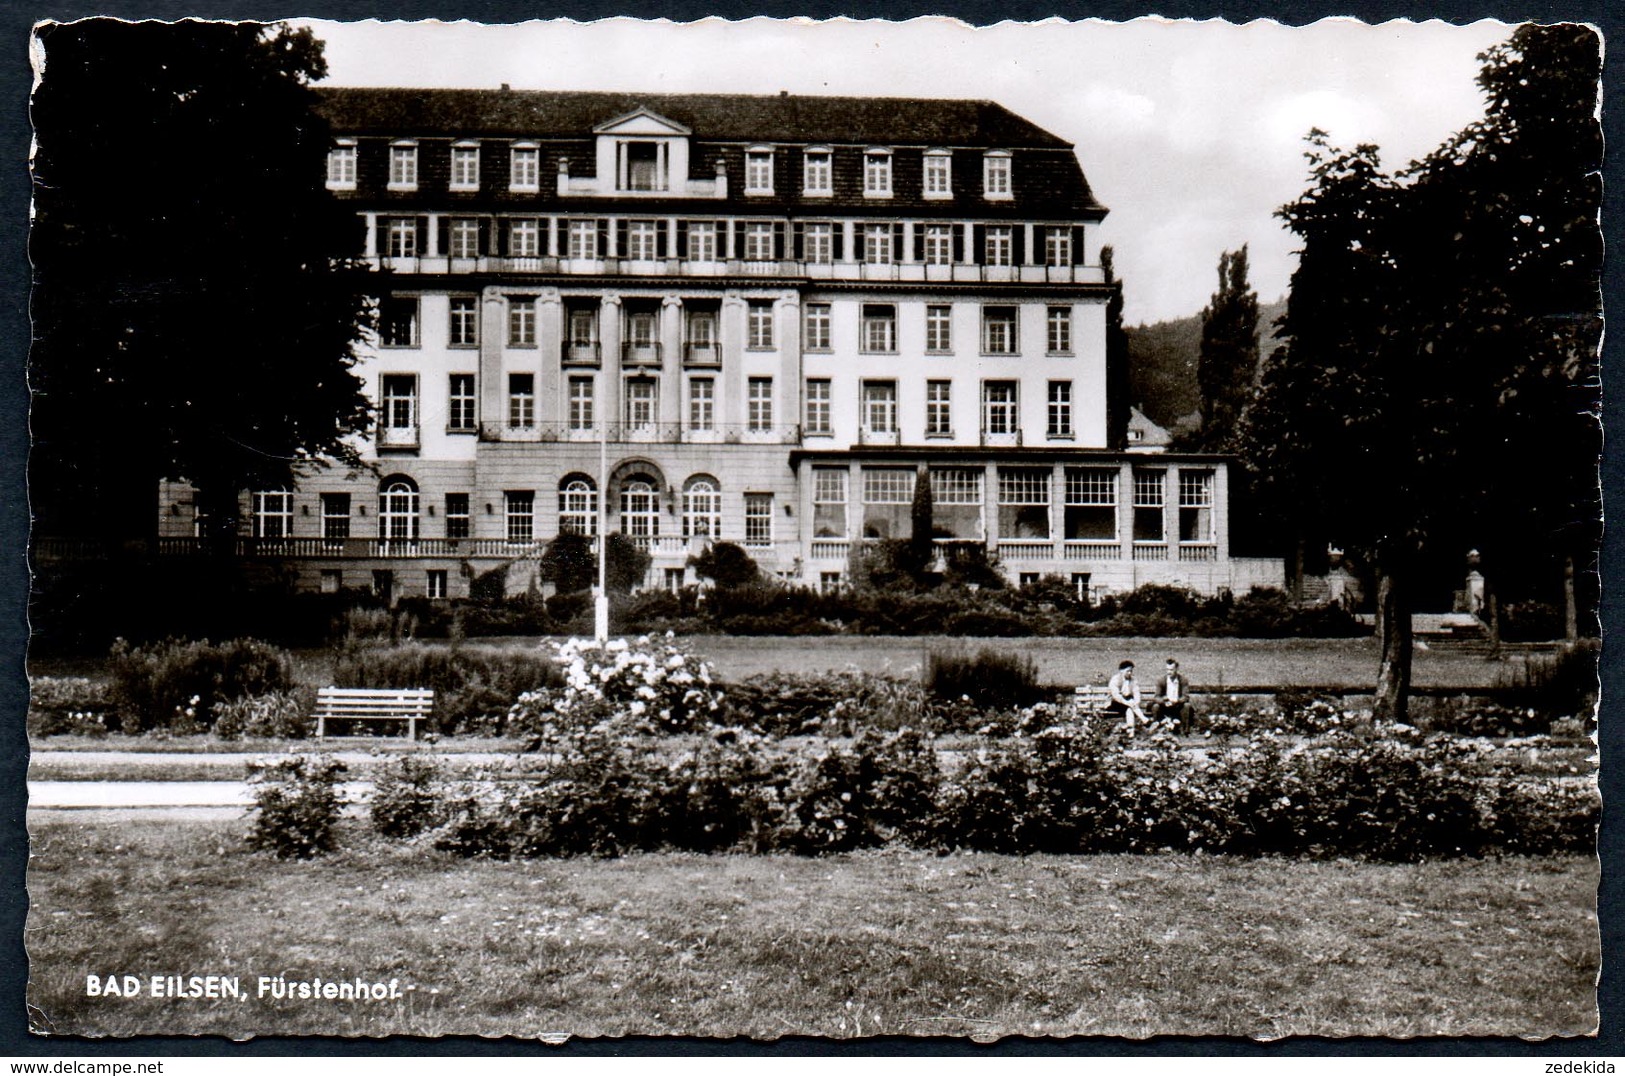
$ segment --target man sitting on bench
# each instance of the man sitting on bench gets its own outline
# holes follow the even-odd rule
[[[1177,660],[1170,657],[1166,660],[1165,674],[1158,682],[1150,707],[1150,714],[1153,719],[1168,717],[1180,723],[1188,723],[1193,715],[1193,710],[1189,700],[1187,683],[1180,672]]]

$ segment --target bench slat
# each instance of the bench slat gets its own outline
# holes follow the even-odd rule
[[[330,686],[319,689],[316,709],[313,715],[317,720],[317,737],[324,737],[326,720],[368,721],[385,720],[401,720],[407,723],[408,737],[415,740],[416,721],[431,716],[435,691],[421,688],[394,689],[341,688]]]

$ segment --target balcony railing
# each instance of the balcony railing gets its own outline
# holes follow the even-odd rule
[[[715,342],[701,343],[689,342],[684,345],[684,364],[691,367],[720,367],[722,360],[721,346]]]
[[[1121,546],[1118,542],[1109,540],[1088,540],[1065,540],[1063,547],[1063,559],[1070,561],[1084,561],[1117,560],[1121,559],[1122,553]]]
[[[851,549],[851,541],[846,539],[813,538],[810,543],[809,555],[811,560],[820,561],[838,561],[845,562],[849,557]]]
[[[1153,542],[1135,541],[1133,548],[1132,560],[1141,562],[1164,561],[1168,560],[1168,548],[1166,544],[1161,542]]]
[[[426,558],[521,558],[539,555],[544,543],[490,538],[425,538],[403,539],[297,537],[244,537],[236,540],[236,555],[249,558],[371,559]],[[180,557],[199,555],[207,550],[204,540],[197,538],[163,538],[158,541],[159,556]]]
[[[1053,559],[1055,550],[1053,541],[1034,539],[1000,539],[997,546],[998,554],[1002,559],[1015,560],[1046,560]]]
[[[1214,544],[1180,544],[1177,558],[1182,562],[1213,562],[1217,560],[1217,550]]]
[[[420,444],[419,426],[381,426],[376,427],[376,444],[382,448],[417,448]]]
[[[662,361],[662,345],[658,342],[640,342],[624,341],[621,346],[621,359],[623,366],[632,366],[639,367],[648,366],[659,367]]]
[[[601,362],[601,347],[598,341],[566,341],[561,351],[561,360],[564,365],[577,366],[598,366]]]
[[[1101,266],[988,266],[972,264],[868,263],[858,261],[816,262],[776,259],[677,259],[575,258],[556,256],[524,257],[458,257],[419,255],[393,257],[381,254],[372,258],[372,264],[406,274],[522,273],[597,276],[703,278],[733,276],[785,279],[886,281],[936,283],[1104,284],[1104,274]]]
[[[598,426],[577,428],[562,424],[510,427],[496,423],[485,423],[481,429],[481,439],[488,441],[542,442],[569,441],[597,441],[601,437],[611,443],[642,444],[658,443],[681,444],[752,444],[797,445],[801,443],[801,428],[798,424],[761,427],[744,424],[714,424],[700,429],[685,423],[634,423],[608,424],[601,433]]]

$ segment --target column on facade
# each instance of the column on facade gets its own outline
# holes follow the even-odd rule
[[[556,257],[560,256],[561,238],[560,232],[566,227],[565,218],[557,217],[544,218],[546,229],[546,254],[550,257]]]
[[[719,422],[727,429],[736,429],[743,420],[744,410],[742,380],[743,358],[746,335],[746,302],[737,291],[727,291],[724,296],[721,307],[721,336],[723,348],[721,387],[718,409]]]
[[[682,390],[683,386],[682,335],[683,300],[674,294],[662,298],[660,315],[659,334],[662,355],[660,384],[658,390],[659,421],[664,429],[676,430],[681,422]]]
[[[1228,464],[1219,464],[1214,467],[1211,516],[1213,532],[1212,539],[1215,545],[1215,554],[1219,564],[1228,564],[1230,559],[1228,515]]]
[[[621,400],[624,384],[621,362],[621,300],[619,296],[606,295],[601,297],[599,323],[601,368],[605,376],[600,380],[603,396],[597,422],[609,425],[612,429],[621,422]]]
[[[1117,539],[1120,548],[1120,556],[1125,560],[1131,560],[1133,555],[1134,484],[1133,475],[1133,461],[1125,459],[1119,464],[1118,487]]]
[[[775,394],[776,426],[783,430],[794,428],[798,424],[802,405],[801,342],[800,322],[801,314],[800,295],[792,291],[785,294],[777,303],[778,317],[776,341],[779,345],[780,361],[778,390]]]
[[[479,369],[481,426],[488,436],[494,434],[505,425],[503,370],[503,354],[505,299],[495,285],[484,288],[479,331]]]
[[[563,428],[567,422],[567,402],[562,367],[563,309],[558,290],[549,288],[536,297],[536,339],[540,372],[538,388],[538,410],[540,422]]]
[[[974,264],[977,260],[978,253],[974,248],[974,225],[968,221],[959,225],[962,234],[963,264]]]
[[[1162,483],[1163,491],[1163,538],[1169,560],[1178,559],[1178,469],[1170,464],[1163,471]]]
[[[377,256],[378,252],[377,235],[377,222],[378,214],[374,212],[368,212],[363,214],[365,222],[365,239],[364,254],[369,258]]]
[[[984,467],[982,510],[983,536],[990,552],[996,551],[1000,536],[998,492],[998,465],[988,462]]]
[[[438,257],[442,252],[439,248],[439,229],[440,213],[429,213],[426,218],[427,222],[427,234],[423,239],[423,252],[426,257]]]
[[[1066,485],[1065,480],[1065,469],[1063,463],[1057,462],[1052,465],[1049,504],[1050,535],[1054,550],[1052,555],[1058,560],[1064,557]]]
[[[1033,244],[1037,235],[1037,230],[1031,222],[1020,225],[1023,230],[1023,243],[1024,263],[1043,264],[1044,260],[1043,253]]]

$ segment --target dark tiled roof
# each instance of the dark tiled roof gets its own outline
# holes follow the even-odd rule
[[[599,125],[643,107],[689,128],[703,141],[821,143],[1069,149],[1071,144],[991,101],[954,99],[716,94],[660,94],[502,90],[317,87],[324,112],[336,131],[349,135],[388,134],[396,137],[445,135],[529,137],[580,137]]]

